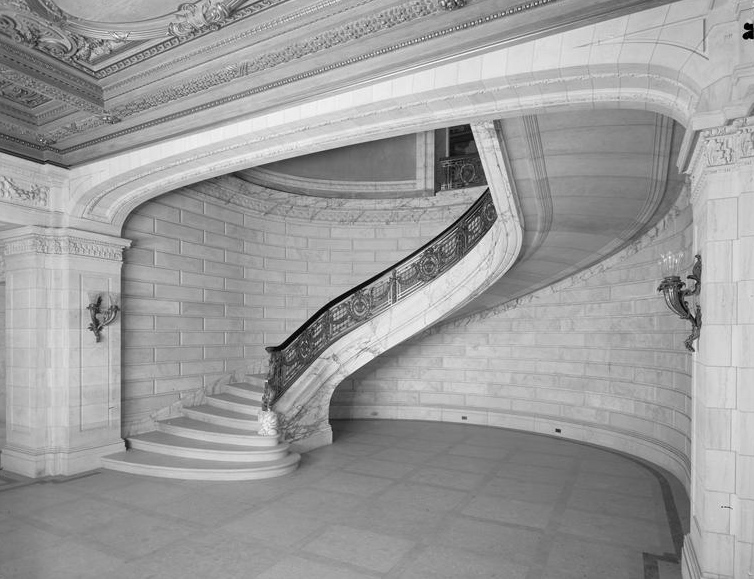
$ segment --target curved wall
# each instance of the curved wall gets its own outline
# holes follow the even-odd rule
[[[475,423],[533,431],[585,441],[624,451],[665,467],[688,486],[689,472],[691,396],[691,357],[682,344],[689,331],[689,325],[670,313],[656,289],[661,276],[658,260],[662,252],[691,244],[691,210],[684,195],[668,216],[641,239],[596,266],[500,308],[443,324],[389,351],[344,381],[333,394],[330,418],[403,418]]]
[[[228,379],[231,373],[260,372],[268,364],[264,347],[278,344],[329,300],[395,263],[436,235],[468,207],[480,191],[455,192],[446,197],[385,202],[302,198],[268,191],[231,178],[220,178],[164,195],[137,208],[126,222],[123,235],[134,242],[125,253],[123,272],[123,435],[152,429],[151,415],[181,401],[190,405],[198,390]]]

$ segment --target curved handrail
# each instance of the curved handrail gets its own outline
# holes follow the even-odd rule
[[[449,269],[466,255],[491,228],[498,216],[488,188],[462,216],[437,236],[399,262],[333,299],[321,308],[280,345],[267,347],[266,351],[270,354],[269,370],[263,403],[265,408],[269,407],[284,394],[291,385],[322,352],[339,338],[385,311],[393,304],[412,294]]]

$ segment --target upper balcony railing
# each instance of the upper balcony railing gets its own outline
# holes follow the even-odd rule
[[[498,217],[489,189],[458,219],[458,220],[432,240],[392,267],[378,274],[331,301],[318,311],[284,342],[278,346],[265,348],[270,355],[269,371],[264,400],[266,408],[274,404],[317,358],[326,349],[347,333],[369,321],[388,309],[394,304],[424,287],[463,258],[490,229]]]
[[[442,174],[442,181],[440,184],[440,190],[447,190],[486,185],[487,183],[483,168],[478,154],[469,154],[467,155],[450,157],[439,159],[440,166]]]

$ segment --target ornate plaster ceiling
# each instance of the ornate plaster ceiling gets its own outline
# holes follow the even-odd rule
[[[448,11],[441,0],[198,0],[190,3],[177,0],[111,0],[106,3],[83,0],[0,0],[0,151],[69,167],[194,130],[229,122],[373,78],[471,50],[524,40],[670,2],[663,0],[467,0],[464,7]]]

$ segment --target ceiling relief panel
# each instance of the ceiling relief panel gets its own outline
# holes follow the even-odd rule
[[[450,3],[440,0],[182,0],[111,0],[102,3],[85,0],[0,0],[0,151],[68,167],[170,137],[253,115],[270,107],[290,104],[379,76],[445,58],[460,51],[483,48],[504,42],[517,42],[606,19],[630,10],[662,4],[670,0],[471,0]]]

